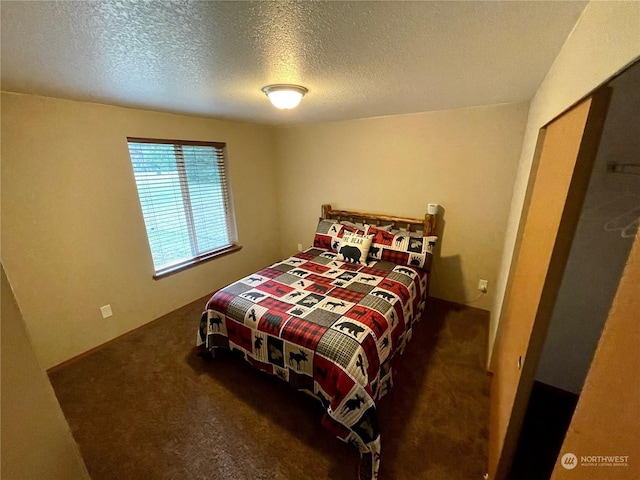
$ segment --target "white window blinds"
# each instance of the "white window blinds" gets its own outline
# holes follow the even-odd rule
[[[156,275],[161,275],[227,251],[236,245],[237,237],[230,191],[226,171],[226,147],[224,143],[128,138],[128,146]]]

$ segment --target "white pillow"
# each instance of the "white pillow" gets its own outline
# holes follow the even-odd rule
[[[366,265],[367,257],[373,237],[373,235],[360,235],[346,230],[337,250],[338,253],[337,260],[347,262]]]

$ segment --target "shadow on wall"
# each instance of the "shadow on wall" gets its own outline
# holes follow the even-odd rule
[[[457,303],[461,303],[460,299],[465,299],[465,294],[463,276],[461,265],[461,259],[459,255],[454,255],[446,257],[437,257],[436,264],[433,268],[432,272],[432,287],[430,290],[430,295],[439,298]],[[446,291],[441,291],[441,285],[447,285]]]
[[[446,257],[441,256],[441,247],[445,241],[446,224],[445,215],[446,211],[442,205],[439,206],[437,229],[438,240],[433,252],[434,257],[432,269],[431,287],[429,293],[432,296],[446,300],[453,301],[457,299],[465,299],[465,294],[463,275],[461,265],[461,259],[459,255],[454,255]],[[446,291],[442,290],[442,285],[448,285]]]
[[[446,210],[439,204],[438,218],[436,230],[438,237],[438,241],[434,249],[434,258],[440,258],[441,246],[444,239],[445,228],[446,222],[445,216]]]

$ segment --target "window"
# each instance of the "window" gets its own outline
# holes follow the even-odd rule
[[[234,215],[226,170],[226,145],[222,143],[128,138],[129,151],[155,270],[156,278],[221,254],[238,250]]]

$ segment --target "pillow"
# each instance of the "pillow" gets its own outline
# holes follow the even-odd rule
[[[369,259],[388,261],[400,265],[409,265],[429,270],[434,246],[437,241],[437,236],[421,237],[414,236],[408,232],[399,232],[395,234],[383,231],[373,227],[369,227],[367,234],[373,235],[372,243],[369,250]]]
[[[365,230],[367,225],[363,223],[356,223],[348,221],[342,220],[339,222],[346,226],[353,227],[361,230]]]
[[[391,232],[393,228],[393,224],[389,224],[389,225],[380,226],[376,225],[377,226],[370,226],[373,228],[377,228],[375,229],[382,230],[387,232]]]
[[[345,231],[337,251],[338,253],[337,260],[347,262],[366,265],[368,253],[372,241],[373,235],[362,235],[348,231]]]
[[[362,235],[366,232],[355,227],[348,226],[331,219],[321,219],[317,226],[313,244],[314,247],[330,250],[337,252],[341,239],[346,232],[352,232]]]
[[[348,221],[341,221],[342,224],[348,226],[354,227],[361,230],[366,231],[366,230],[369,225],[367,224],[359,223],[355,223]],[[392,231],[393,226],[394,225],[390,224],[389,225],[381,226],[377,226],[376,224],[375,228],[382,230],[387,232]]]
[[[423,231],[421,230],[417,231],[413,231],[407,232],[407,230],[405,229],[393,229],[389,230],[385,230],[395,235],[400,234],[409,234],[410,237],[423,237],[424,235]],[[378,228],[380,227],[375,227]]]

